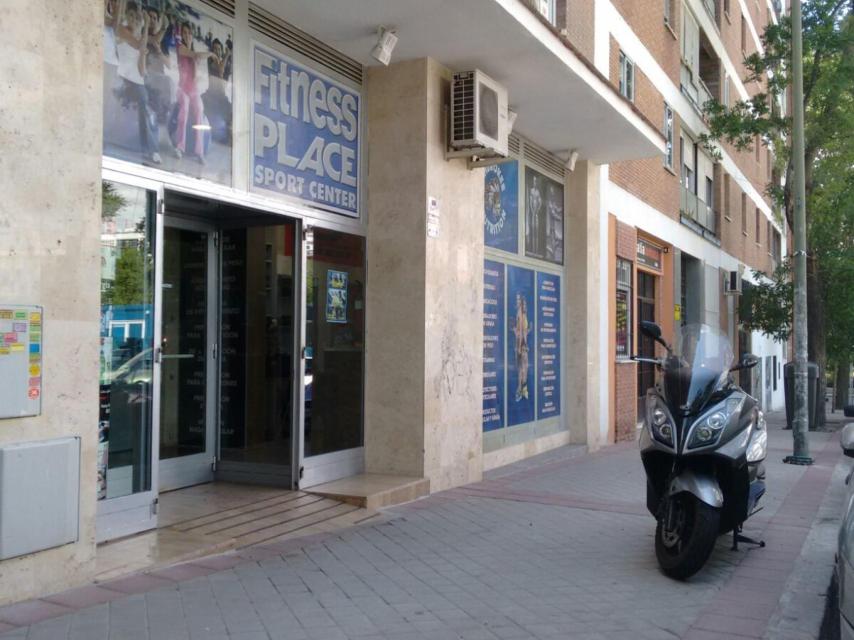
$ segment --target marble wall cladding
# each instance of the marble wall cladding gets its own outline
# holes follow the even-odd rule
[[[448,99],[450,72],[432,60],[421,59],[368,70],[369,167],[368,294],[368,336],[366,414],[366,465],[369,472],[415,475],[430,478],[433,491],[479,479],[482,471],[481,417],[482,324],[482,170],[468,170],[465,160],[444,160],[445,109]],[[440,228],[436,237],[427,236],[428,197],[436,200]]]
[[[65,3],[27,0],[10,0],[0,5],[0,21],[4,35],[0,42],[0,75],[5,81],[0,97],[0,179],[3,188],[0,218],[0,303],[44,305],[43,398],[41,416],[0,421],[0,445],[68,436],[81,437],[80,531],[79,542],[0,563],[0,604],[85,581],[94,565],[98,376],[100,180],[101,148],[102,2]]]
[[[602,324],[601,320],[600,287],[607,283],[607,275],[601,273],[600,264],[601,247],[600,233],[600,184],[601,168],[587,161],[578,161],[574,171],[568,174],[565,201],[566,206],[565,229],[567,264],[567,293],[565,334],[566,346],[566,363],[564,374],[565,409],[572,443],[587,444],[591,451],[604,444],[607,433],[608,416],[601,416],[600,405],[602,376],[607,376],[608,370],[599,353]]]
[[[445,105],[449,103],[451,72],[430,59],[427,77],[427,196],[438,200],[439,218],[439,235],[427,239],[426,266],[426,314],[425,413],[424,424],[425,434],[424,475],[431,479],[431,490],[435,491],[479,480],[482,473],[482,382],[483,330],[482,325],[483,291],[483,168],[469,169],[464,159],[445,160]]]
[[[427,61],[423,59],[368,69],[367,81],[369,142],[368,147],[368,286],[367,291],[365,445],[367,471],[372,472],[422,476],[424,469],[424,407],[426,208]]]

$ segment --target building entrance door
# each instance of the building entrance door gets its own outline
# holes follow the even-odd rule
[[[643,271],[638,271],[638,321],[656,322],[655,303],[656,292],[655,291],[656,277]],[[647,390],[655,385],[655,365],[643,362],[638,362],[638,417],[643,416],[645,411],[645,398]],[[655,358],[655,341],[638,330],[638,354],[644,358]]]
[[[161,340],[156,355],[161,364],[159,427],[159,490],[169,490],[210,481],[213,477],[215,442],[213,427],[216,421],[215,388],[217,277],[214,229],[200,223],[167,219],[164,231]]]

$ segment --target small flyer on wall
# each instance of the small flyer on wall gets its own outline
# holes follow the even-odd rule
[[[343,271],[329,270],[327,276],[326,320],[330,323],[337,323],[341,324],[346,323],[348,273]]]
[[[529,354],[535,338],[533,334],[534,314],[534,271],[519,267],[507,266],[507,295],[506,306],[508,350],[507,379],[508,412],[507,425],[512,426],[529,422],[535,420],[534,391],[536,362],[531,361]]]
[[[484,432],[502,428],[504,424],[504,399],[505,395],[504,378],[505,347],[504,336],[504,298],[505,266],[497,262],[486,260],[484,264],[483,338],[483,391],[482,424]]]
[[[518,161],[514,160],[489,166],[485,169],[484,202],[484,242],[485,246],[514,253],[518,252]]]

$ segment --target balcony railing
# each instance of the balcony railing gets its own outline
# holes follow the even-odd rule
[[[703,202],[698,196],[682,186],[681,191],[680,209],[683,216],[691,220],[702,227],[713,235],[716,235],[716,220],[715,213],[712,207]]]

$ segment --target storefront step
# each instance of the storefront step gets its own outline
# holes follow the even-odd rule
[[[95,581],[100,582],[139,571],[146,571],[235,549],[337,530],[366,522],[377,515],[374,511],[347,502],[305,492],[223,483],[212,483],[160,494],[160,528],[99,545],[96,560]]]
[[[309,493],[327,498],[344,502],[371,510],[411,501],[429,494],[430,490],[430,480],[425,478],[379,474],[360,474],[354,476],[315,486],[305,490]]]

